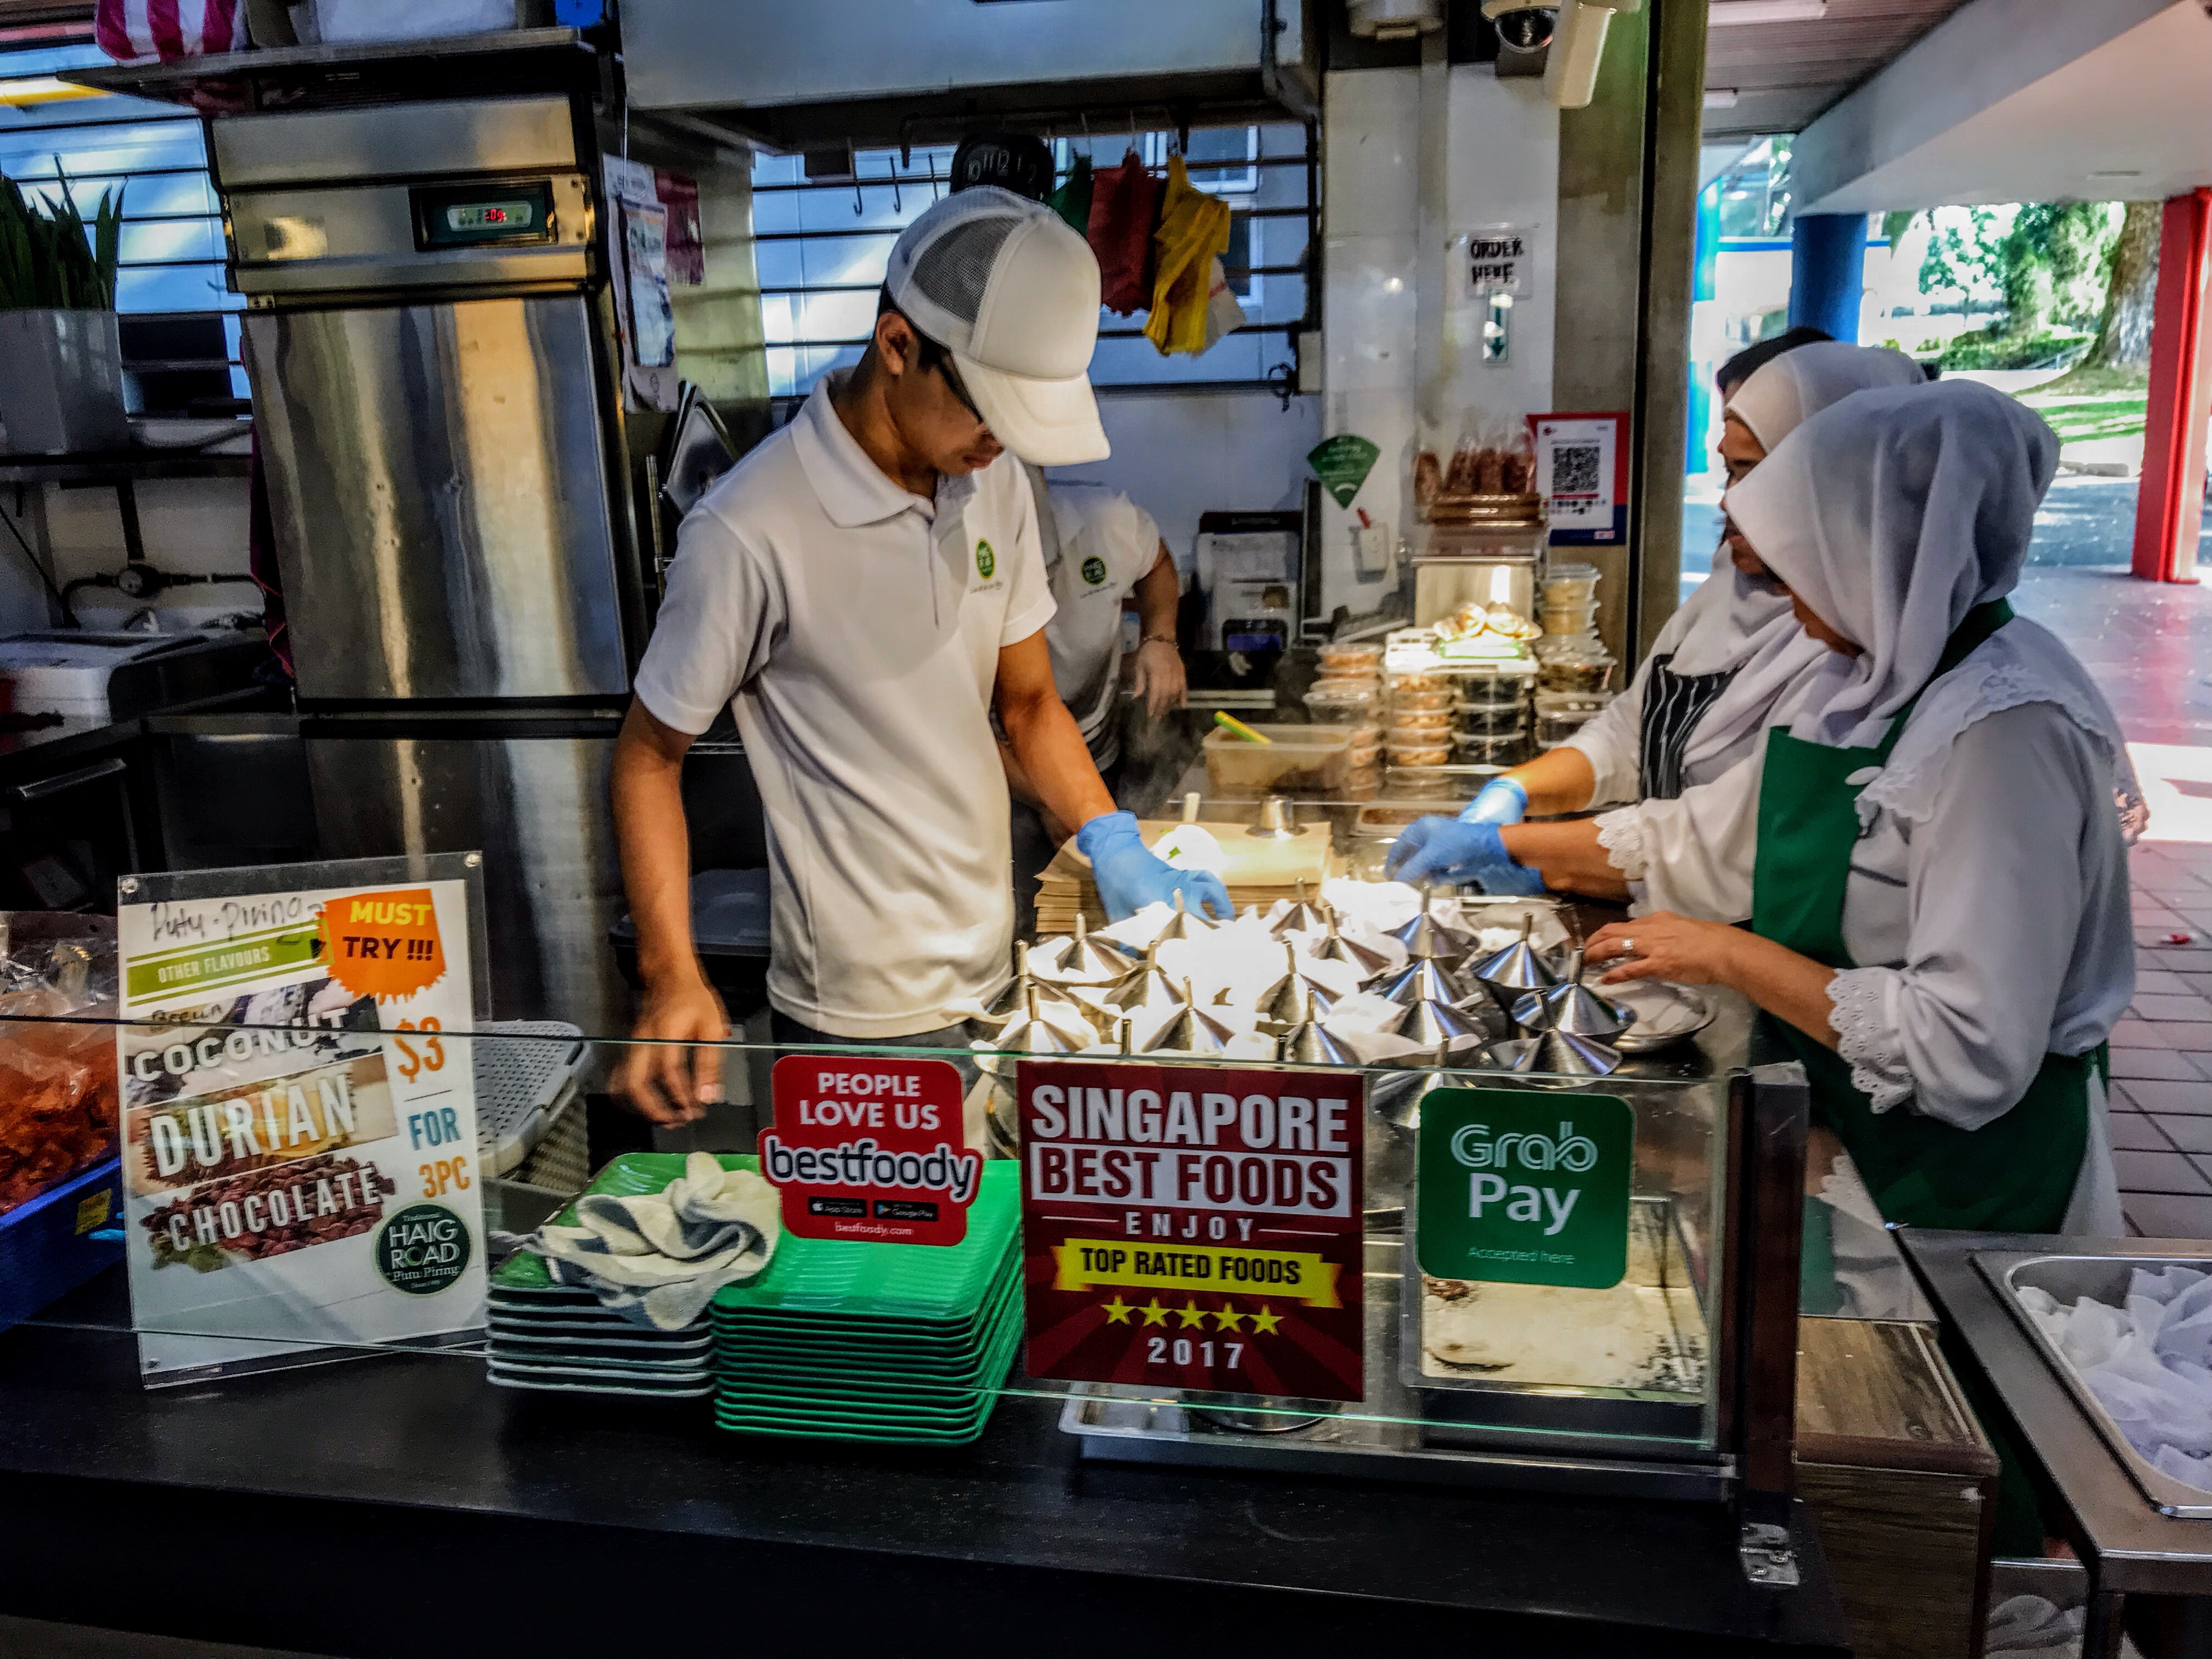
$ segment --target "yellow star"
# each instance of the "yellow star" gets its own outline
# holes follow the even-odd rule
[[[1177,1314],[1182,1328],[1202,1327],[1206,1312],[1194,1303],[1181,1310],[1175,1310]]]
[[[1115,1298],[1102,1306],[1109,1322],[1127,1323],[1133,1310],[1117,1295]]]
[[[1283,1317],[1271,1312],[1267,1304],[1263,1304],[1260,1310],[1250,1316],[1255,1334],[1273,1334],[1281,1322]]]
[[[1218,1330],[1241,1330],[1246,1316],[1230,1306],[1225,1306],[1214,1313]]]
[[[1144,1323],[1148,1326],[1164,1324],[1170,1310],[1163,1306],[1155,1297],[1152,1301],[1137,1310],[1144,1315]]]

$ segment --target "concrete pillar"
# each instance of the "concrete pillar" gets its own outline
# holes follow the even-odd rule
[[[1788,320],[1792,326],[1810,325],[1822,329],[1836,340],[1856,343],[1858,338],[1866,242],[1866,215],[1862,214],[1800,215],[1794,220],[1792,233],[1792,284]]]
[[[2212,281],[2212,190],[2202,188],[2167,200],[2164,210],[2153,329],[2143,467],[2139,487],[2132,559],[2133,574],[2153,581],[2195,582],[2205,473],[2208,402],[2212,397],[2212,318],[2207,315]]]

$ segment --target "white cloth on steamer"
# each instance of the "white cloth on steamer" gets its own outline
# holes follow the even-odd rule
[[[575,1225],[545,1224],[524,1241],[523,1247],[543,1257],[556,1284],[591,1290],[605,1307],[633,1322],[666,1331],[690,1325],[722,1286],[753,1277],[768,1266],[781,1233],[778,1191],[754,1170],[726,1170],[712,1154],[694,1152],[686,1158],[684,1174],[659,1193],[636,1195],[586,1194],[577,1200]]]

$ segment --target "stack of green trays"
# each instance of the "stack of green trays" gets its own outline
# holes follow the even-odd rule
[[[783,1237],[768,1269],[751,1282],[718,1292],[712,1309],[716,1417],[720,1427],[739,1433],[866,1442],[964,1443],[981,1435],[1023,1334],[1017,1164],[996,1160],[986,1164],[961,1245],[937,1247]]]
[[[524,1250],[509,1258],[489,1280],[488,1322],[489,1380],[498,1386],[537,1390],[677,1398],[700,1398],[712,1393],[712,1333],[705,1314],[683,1328],[665,1332],[631,1322],[605,1307],[591,1291],[555,1284],[544,1259]],[[630,1153],[613,1158],[586,1187],[587,1193],[639,1195],[661,1191],[684,1173],[682,1154]],[[725,1168],[757,1168],[754,1158],[729,1155],[720,1158]],[[563,1225],[574,1223],[573,1206],[557,1218]]]

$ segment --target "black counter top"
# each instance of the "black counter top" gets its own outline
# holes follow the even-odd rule
[[[489,1386],[476,1358],[398,1355],[152,1393],[139,1388],[132,1340],[116,1332],[22,1327],[0,1336],[0,1496],[11,1534],[0,1603],[8,1613],[335,1654],[560,1651],[611,1638],[663,1650],[860,1643],[894,1652],[1182,1653],[1202,1642],[1285,1652],[1372,1652],[1425,1639],[1494,1639],[1498,1653],[1625,1655],[1845,1652],[1842,1626],[1816,1541],[1798,1513],[1803,1589],[1758,1589],[1741,1575],[1732,1518],[1721,1506],[1632,1504],[1477,1491],[1081,1464],[1050,1400],[1007,1399],[975,1447],[931,1452],[750,1441],[714,1431],[700,1401],[659,1405],[519,1395]]]

